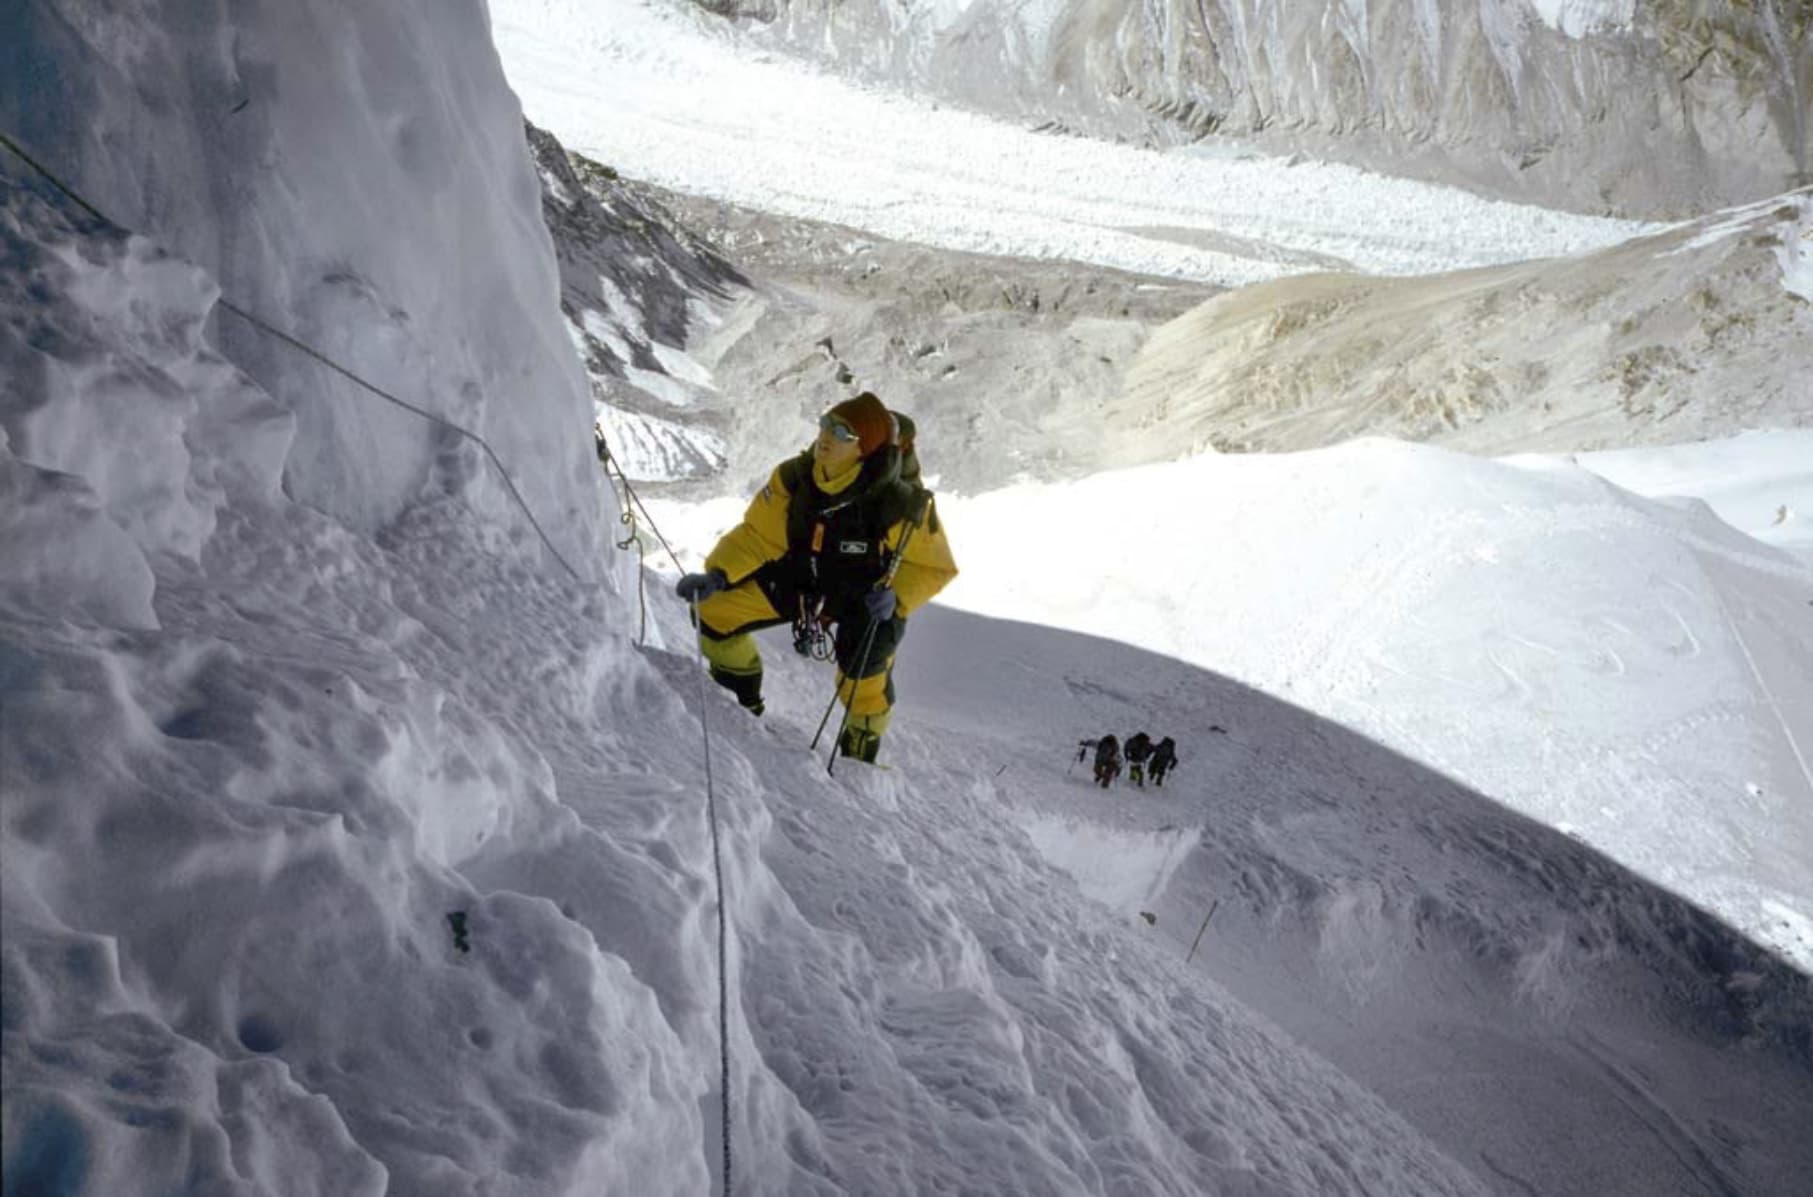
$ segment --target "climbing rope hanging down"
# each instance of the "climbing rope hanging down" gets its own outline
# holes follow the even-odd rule
[[[576,582],[584,579],[555,547],[528,506],[502,460],[483,437],[447,419],[400,398],[366,380],[319,351],[222,296],[217,305],[266,334],[290,346],[372,394],[431,423],[444,428],[478,445],[499,473],[512,497],[549,553]],[[707,807],[717,894],[721,1112],[723,1128],[723,1194],[732,1194],[732,1173],[728,1030],[728,924],[725,906],[720,836],[712,772],[705,683],[708,676],[700,647],[701,720],[704,737]],[[29,154],[10,136],[0,131],[0,143],[52,186],[98,221],[113,228],[123,229]],[[600,436],[597,447],[608,472],[615,465],[630,503],[641,515],[679,569],[678,558],[622,474],[621,465],[611,458]],[[633,514],[627,510],[621,520],[631,526],[631,537],[617,546],[624,549],[634,540],[638,551],[640,580],[641,543],[636,533]],[[646,600],[642,609],[646,628]],[[697,626],[696,602],[693,614]]]
[[[638,555],[638,594],[640,610],[638,646],[645,645],[648,614],[645,546],[642,542],[636,513],[641,510],[643,520],[667,553],[678,572],[685,572],[677,556],[636,494],[620,462],[615,459],[601,428],[594,425],[596,452],[607,479],[614,490],[620,489],[626,497],[618,521],[629,529],[625,539],[614,542],[616,548],[627,550],[633,546]]]
[[[709,722],[709,668],[704,656],[702,640],[694,636],[699,685],[699,702],[707,807],[717,908],[717,962],[719,978],[718,1022],[720,1058],[720,1106],[722,1149],[722,1194],[732,1194],[732,1124],[731,1120],[728,995],[728,945],[730,937],[723,876],[720,822],[716,801]],[[678,570],[684,572],[677,555],[640,499],[611,450],[601,430],[594,427],[597,455],[612,486],[620,486],[626,498],[619,522],[630,528],[628,536],[616,546],[625,550],[633,544],[638,554],[638,588],[642,611],[642,634],[646,633],[647,609],[643,548],[637,525],[637,511]],[[690,603],[693,628],[701,626],[696,597]]]
[[[708,710],[709,706],[708,669],[702,645],[695,636],[698,666],[700,715],[703,739],[708,819],[711,837],[717,905],[719,996],[718,1021],[721,1071],[720,1108],[722,1131],[722,1194],[732,1194],[732,1127],[731,1123],[728,1006],[728,928],[719,827],[712,770]],[[698,601],[695,597],[691,604],[694,627],[698,625]]]

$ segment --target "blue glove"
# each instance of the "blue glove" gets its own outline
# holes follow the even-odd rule
[[[896,592],[890,586],[870,591],[864,595],[864,605],[870,620],[875,623],[881,623],[890,620],[894,615],[897,607],[898,599]]]
[[[716,569],[703,573],[691,573],[683,575],[676,584],[675,591],[680,598],[689,602],[696,602],[725,589],[728,585],[727,576],[721,571]]]

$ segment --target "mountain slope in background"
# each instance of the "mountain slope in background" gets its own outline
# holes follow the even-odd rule
[[[1578,210],[1660,219],[1758,199],[1807,183],[1813,104],[1813,9],[1792,0],[1588,0],[1484,0],[1472,5],[1425,0],[1368,0],[1331,7],[1246,0],[977,0],[911,6],[880,0],[693,0],[707,11],[735,16],[770,44],[863,77],[1051,127],[1167,145],[1211,135],[1478,188],[1488,193]]]
[[[1306,273],[1231,291],[1071,263],[954,252],[607,178],[597,164],[572,154],[575,204],[615,203],[632,187],[639,195],[636,270],[669,261],[673,282],[624,277],[612,300],[579,298],[575,287],[623,268],[595,264],[574,272],[566,303],[579,341],[641,302],[704,315],[673,323],[661,349],[641,352],[634,382],[594,367],[594,385],[611,439],[637,479],[755,479],[798,441],[800,427],[855,388],[872,388],[910,411],[938,453],[942,485],[972,494],[1024,477],[1055,481],[1203,452],[1294,451],[1376,434],[1488,453],[1589,449],[1728,436],[1751,427],[1803,428],[1813,417],[1805,375],[1813,366],[1813,191],[1722,212],[1591,253],[1408,278]],[[564,261],[595,262],[596,243],[558,214],[549,223]],[[736,256],[751,277],[727,295],[687,263]],[[559,143],[541,134],[544,164]],[[662,250],[703,241],[712,249]]]
[[[543,210],[561,268],[561,309],[587,372],[599,425],[619,465],[634,479],[674,480],[716,475],[725,467],[724,411],[732,405],[721,397],[708,371],[686,350],[711,332],[752,285],[736,266],[673,218],[649,188],[619,178],[614,171],[567,152],[552,135],[531,125],[526,132],[543,184]]]
[[[1813,191],[1802,191],[1588,254],[1405,280],[1334,274],[1297,276],[1220,296],[1152,333],[1127,372],[1125,389],[1105,415],[1111,426],[1126,429],[1115,456],[1122,465],[1162,459],[1209,446],[1222,451],[1285,451],[1330,445],[1355,436],[1384,435],[1488,453],[1574,450],[1694,441],[1754,429],[1813,425],[1813,287],[1801,279],[1813,260]]]

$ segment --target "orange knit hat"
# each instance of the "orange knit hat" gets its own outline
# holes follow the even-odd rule
[[[865,457],[895,440],[896,425],[892,414],[874,394],[866,391],[831,408],[827,415],[844,423],[857,433],[860,452]]]

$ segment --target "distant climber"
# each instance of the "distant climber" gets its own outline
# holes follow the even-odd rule
[[[1129,765],[1130,780],[1137,786],[1144,787],[1144,765],[1152,750],[1152,743],[1149,736],[1143,731],[1138,731],[1126,741],[1124,753]]]
[[[1115,735],[1109,734],[1095,740],[1084,740],[1079,742],[1079,761],[1088,750],[1094,749],[1094,781],[1103,788],[1107,788],[1119,772],[1121,760],[1119,743]]]
[[[1177,763],[1175,743],[1172,737],[1166,736],[1152,749],[1147,764],[1154,786],[1162,788],[1165,776]]]
[[[741,523],[725,534],[707,557],[703,571],[682,576],[675,588],[681,598],[696,602],[701,643],[713,679],[732,692],[750,713],[761,715],[763,668],[753,630],[793,622],[796,648],[806,654],[830,640],[828,653],[838,665],[837,689],[850,714],[837,751],[873,764],[890,717],[894,694],[890,670],[909,617],[958,573],[929,491],[916,482],[904,479],[898,420],[873,393],[864,392],[831,408],[820,420],[817,440],[799,455],[781,463],[750,504]],[[867,659],[858,660],[872,626]],[[895,569],[891,584],[883,584],[889,568]]]

